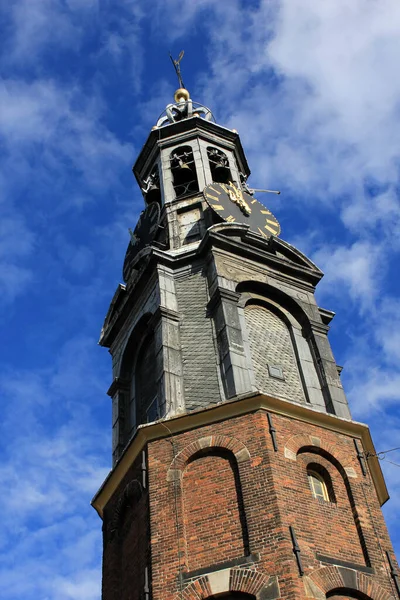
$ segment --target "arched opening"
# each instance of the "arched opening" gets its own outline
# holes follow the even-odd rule
[[[131,426],[134,417],[135,421],[135,426],[156,420],[159,416],[157,388],[157,382],[154,374],[155,370],[155,343],[154,334],[150,334],[144,341],[139,350],[134,370],[131,381]]]
[[[184,515],[188,563],[189,572],[194,566],[201,568],[249,555],[248,533],[241,486],[236,458],[231,451],[221,448],[211,448],[199,452],[192,456],[184,472],[182,480]]]
[[[325,384],[314,342],[313,334],[310,328],[310,321],[300,306],[291,298],[284,293],[266,284],[246,281],[239,284],[236,289],[241,295],[239,303],[240,310],[244,310],[244,316],[253,305],[260,310],[264,309],[270,313],[268,328],[254,323],[251,331],[246,317],[247,330],[252,357],[258,353],[261,363],[260,370],[264,369],[264,384],[270,384],[268,389],[258,387],[260,390],[302,403],[307,402],[321,409],[325,409],[329,412],[330,401],[325,388]],[[279,352],[274,352],[274,344],[270,341],[278,335],[279,348],[288,362],[289,370],[285,370],[285,366],[279,358]],[[267,370],[266,360],[262,361],[262,356],[267,352],[271,363]],[[279,336],[278,330],[274,331],[273,315],[283,335]],[[287,385],[283,380],[288,381],[286,374],[289,374],[295,385]],[[257,374],[253,360],[254,374],[257,382]],[[264,337],[269,346],[263,343]],[[267,375],[270,379],[266,380]]]
[[[143,181],[142,191],[145,198],[146,204],[150,204],[152,202],[156,202],[161,205],[161,199],[160,178],[158,165],[156,164],[151,171],[150,175]]]
[[[232,177],[231,172],[229,168],[229,161],[227,155],[221,150],[217,148],[213,147],[207,147],[207,153],[213,182],[226,183],[232,181]]]
[[[244,313],[255,379],[257,388],[262,392],[301,403],[306,402],[298,359],[290,330],[286,322],[271,310],[260,304],[249,303],[245,306]]]
[[[176,149],[171,153],[170,158],[171,169],[173,177],[173,184],[177,198],[181,198],[195,193],[199,191],[196,169],[192,148],[189,146],[183,146]]]
[[[307,515],[304,520],[304,525],[307,530],[307,523],[324,522],[324,528],[318,531],[314,537],[315,549],[322,554],[335,557],[362,565],[370,566],[370,562],[361,522],[348,476],[340,462],[331,454],[322,448],[311,446],[302,446],[297,453],[299,466],[303,471],[303,484],[300,491],[302,502],[307,505]],[[328,501],[318,498],[319,502],[310,502],[310,487],[309,470],[317,476],[321,476],[326,486],[329,499]]]

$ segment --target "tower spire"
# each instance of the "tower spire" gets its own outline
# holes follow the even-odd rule
[[[327,335],[334,312],[319,307],[314,292],[323,274],[310,259],[279,237],[280,227],[272,212],[255,199],[246,184],[250,170],[237,132],[214,122],[210,110],[192,101],[179,72],[183,51],[173,64],[181,86],[149,135],[133,167],[146,204],[132,235],[125,256],[123,275],[125,284],[120,284],[109,309],[99,342],[112,354],[113,380],[108,392],[112,399],[113,469],[92,502],[104,522],[103,600],[210,600],[214,597],[277,600],[281,598],[395,600],[397,567],[379,506],[389,498],[368,428],[352,419]]]

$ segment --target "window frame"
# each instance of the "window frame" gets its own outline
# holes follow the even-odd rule
[[[318,500],[324,502],[332,502],[329,491],[329,487],[324,476],[313,468],[307,468],[307,478],[309,487],[313,497]],[[315,483],[315,479],[320,485],[321,489],[321,493],[317,493]]]

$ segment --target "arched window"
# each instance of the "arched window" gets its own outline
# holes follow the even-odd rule
[[[207,153],[209,161],[211,173],[213,181],[221,183],[227,183],[232,181],[232,176],[229,167],[229,163],[228,158],[224,152],[214,147],[207,147]]]
[[[247,332],[256,384],[257,388],[264,393],[302,403],[306,402],[292,335],[285,321],[266,307],[254,304],[247,304],[244,310]]]
[[[321,501],[328,502],[335,502],[332,483],[328,472],[321,466],[317,464],[310,464],[307,468],[307,475],[310,488],[313,497]]]
[[[242,490],[237,463],[232,451],[221,448],[210,448],[199,452],[192,456],[187,465],[183,475],[182,482],[184,513],[187,546],[188,568],[203,568],[214,564],[239,558],[249,554],[249,545],[246,518],[243,502]],[[221,543],[213,544],[216,530],[222,534]],[[207,510],[204,510],[205,496],[205,488],[207,492]]]
[[[193,194],[199,191],[198,182],[192,148],[189,146],[183,146],[174,150],[170,155],[171,169],[173,177],[173,184],[176,194],[176,198],[180,198],[189,195]]]
[[[155,376],[155,344],[154,335],[149,335],[140,348],[132,380],[132,388],[131,392],[132,396],[131,421],[131,426],[134,419],[134,426],[153,421],[159,418],[157,390],[157,384]]]

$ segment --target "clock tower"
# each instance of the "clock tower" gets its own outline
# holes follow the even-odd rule
[[[246,600],[353,598],[364,600],[393,600],[400,597],[400,582],[395,559],[380,507],[389,497],[367,425],[353,421],[327,335],[334,313],[317,305],[314,291],[323,274],[311,260],[280,237],[280,226],[274,215],[253,196],[246,183],[250,170],[237,132],[217,124],[209,108],[193,102],[183,86],[153,128],[132,169],[144,197],[144,209],[130,239],[123,266],[123,280],[112,299],[99,342],[111,351],[114,378],[108,391],[112,401],[112,469],[92,502],[103,521],[103,600],[203,600],[220,597]]]

